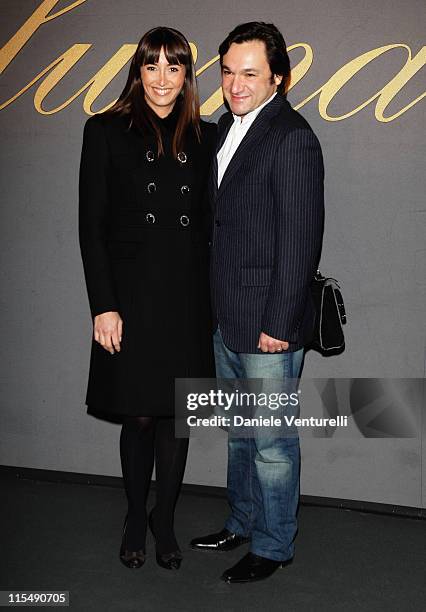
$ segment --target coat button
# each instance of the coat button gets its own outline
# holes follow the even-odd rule
[[[185,152],[180,152],[177,154],[177,158],[180,163],[186,163],[187,159],[187,156]]]
[[[150,224],[154,224],[156,220],[154,214],[150,213],[149,212],[146,216],[146,221]]]
[[[147,190],[150,194],[155,192],[156,190],[156,184],[153,182],[152,182],[147,185]]]
[[[190,222],[190,220],[188,216],[186,215],[181,215],[180,220],[181,225],[184,227],[188,226]]]
[[[185,185],[181,186],[181,193],[184,195],[189,193],[190,191],[190,187],[188,185]]]
[[[155,159],[155,155],[153,151],[150,150],[146,152],[146,158],[148,162],[153,162]]]
[[[218,226],[220,226],[220,222],[217,218],[215,221],[215,225]]]

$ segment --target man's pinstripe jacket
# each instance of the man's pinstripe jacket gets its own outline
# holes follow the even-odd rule
[[[259,353],[258,341],[261,330],[274,338],[290,342],[289,351],[294,351],[309,343],[312,337],[314,314],[309,287],[318,264],[323,230],[324,202],[323,188],[324,176],[322,152],[317,138],[306,120],[292,108],[286,99],[278,94],[259,113],[228,165],[218,190],[217,183],[217,159],[215,155],[210,178],[209,189],[213,215],[211,250],[211,279],[212,301],[215,326],[219,325],[225,344],[232,350],[238,352]],[[234,118],[229,111],[219,119],[217,152],[221,148]]]

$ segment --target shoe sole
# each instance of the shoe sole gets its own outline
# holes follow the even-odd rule
[[[221,580],[227,584],[245,584],[260,581],[269,577],[271,576],[266,576],[268,577],[256,578],[255,578],[247,580],[229,580],[221,577]]]
[[[203,552],[224,553],[233,551],[234,550],[245,544],[250,543],[250,541],[249,541],[239,544],[232,548],[227,549],[223,549],[209,548],[210,547],[203,548],[195,546],[190,545],[191,550],[202,552]]]
[[[286,567],[292,563],[292,559],[289,559],[289,560],[282,562],[272,573],[267,576],[257,577],[259,578],[254,578],[246,580],[230,580],[226,578],[223,576],[220,577],[222,581],[223,581],[228,584],[244,584],[252,582],[255,582],[266,579],[273,575],[277,570],[282,569]]]
[[[278,569],[282,569],[286,566],[282,565],[278,566],[276,570],[267,576],[265,576],[244,580],[230,580],[221,576],[221,580],[228,584],[243,584],[264,580],[268,578],[274,574]]]

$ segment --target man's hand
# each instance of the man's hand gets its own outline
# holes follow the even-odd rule
[[[261,331],[257,348],[261,349],[262,352],[267,352],[271,353],[280,352],[289,348],[289,343],[285,341],[273,338],[262,332]]]
[[[114,349],[118,352],[120,352],[120,344],[122,337],[123,322],[118,312],[114,311],[109,311],[96,316],[94,317],[94,337],[95,341],[99,342],[104,349],[108,351],[112,356],[114,353]]]

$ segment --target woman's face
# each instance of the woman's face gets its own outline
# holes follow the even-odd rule
[[[176,100],[183,87],[185,79],[185,66],[178,64],[174,65],[169,63],[162,48],[159,56],[158,63],[142,65],[140,69],[142,82],[144,89],[146,102],[154,111],[159,117],[166,117],[172,110]]]

